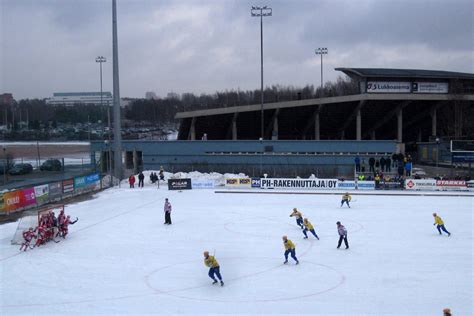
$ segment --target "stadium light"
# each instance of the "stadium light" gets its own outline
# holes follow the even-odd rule
[[[108,60],[103,56],[97,56],[95,60],[100,66],[100,100],[101,108],[103,108],[103,94],[102,75],[102,63],[104,63]],[[110,137],[111,129],[110,110],[109,103],[107,103],[107,109],[108,129],[108,134],[107,132],[108,138],[108,144],[111,144],[111,139]],[[111,151],[109,146],[108,151],[108,171],[109,169],[112,175],[111,168]],[[103,139],[103,135],[102,133],[102,137]]]
[[[263,141],[264,137],[264,117],[263,104],[264,100],[263,89],[263,17],[266,16],[272,16],[272,9],[266,6],[261,7],[257,6],[252,6],[251,9],[251,16],[254,17],[260,17],[261,35],[261,138]]]
[[[315,54],[321,56],[321,96],[323,96],[323,55],[329,54],[328,53],[328,49],[326,48],[318,48],[315,50]]]

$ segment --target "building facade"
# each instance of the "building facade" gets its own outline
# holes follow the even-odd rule
[[[54,93],[52,98],[46,99],[46,103],[50,105],[73,105],[77,104],[98,105],[102,105],[100,104],[111,106],[113,103],[113,97],[111,92],[102,92],[102,99],[100,92],[60,92]]]

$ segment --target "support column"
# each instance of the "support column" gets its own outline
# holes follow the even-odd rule
[[[371,135],[371,140],[376,140],[376,135],[375,130],[372,130]]]
[[[315,114],[315,140],[320,140],[320,119],[319,112],[318,110]]]
[[[361,111],[359,108],[356,115],[356,140],[360,141],[362,137],[361,136]]]
[[[195,127],[195,123],[196,119],[197,118],[193,117],[191,123],[190,129],[188,137],[188,140],[195,140],[196,138]]]
[[[235,114],[232,121],[232,140],[237,140],[237,119]]]
[[[418,129],[417,138],[417,142],[422,142],[422,129],[420,129],[422,128]]]
[[[342,130],[341,133],[341,140],[344,140],[345,138],[345,130]]]
[[[137,151],[135,150],[133,150],[133,166],[134,174],[137,174],[139,170],[138,169],[138,158]]]
[[[400,106],[397,112],[397,140],[400,142],[404,141],[403,140],[403,110]]]
[[[273,125],[273,129],[271,137],[272,140],[278,140],[278,115],[276,115],[274,116]]]
[[[436,107],[433,107],[430,114],[431,114],[432,125],[432,129],[431,134],[433,136],[437,136],[437,111]]]

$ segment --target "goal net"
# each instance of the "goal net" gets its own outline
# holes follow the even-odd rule
[[[22,236],[23,231],[28,230],[31,226],[34,230],[38,226],[40,221],[43,216],[50,213],[50,212],[54,212],[55,216],[57,217],[61,210],[64,210],[64,205],[49,205],[51,206],[46,206],[39,209],[35,215],[31,215],[25,216],[20,219],[16,230],[12,240],[11,241],[11,245],[21,245],[23,241],[23,234]]]

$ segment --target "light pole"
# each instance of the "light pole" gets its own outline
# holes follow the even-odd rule
[[[109,176],[109,187],[113,186],[112,179],[111,156],[111,144],[109,140],[105,140],[104,142],[107,152],[107,173]]]
[[[328,49],[326,48],[318,48],[315,50],[315,54],[321,56],[321,96],[323,96],[323,55],[329,54],[328,53]]]
[[[254,17],[260,17],[261,35],[261,138],[263,141],[264,137],[264,116],[263,105],[264,101],[263,88],[263,17],[266,16],[272,16],[272,9],[266,6],[261,7],[257,6],[252,6],[251,11],[251,16]]]
[[[436,138],[437,151],[436,152],[436,165],[437,171],[438,173],[439,159],[439,149],[440,139],[438,138]]]
[[[6,148],[4,147],[3,146],[4,160],[3,168],[4,176],[4,182],[3,180],[4,185],[6,184],[6,180],[7,166],[6,152]]]

